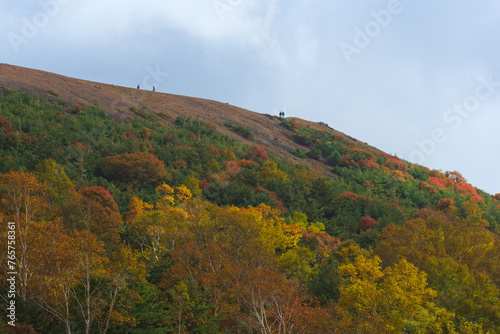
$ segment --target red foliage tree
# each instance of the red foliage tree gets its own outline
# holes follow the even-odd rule
[[[83,144],[80,142],[76,142],[72,145],[74,146],[82,149],[86,151],[88,151],[88,147]]]
[[[419,190],[424,190],[434,194],[435,193],[438,191],[435,186],[430,185],[427,183],[423,181],[420,181],[418,185]]]
[[[5,133],[8,137],[9,136],[13,133],[14,129],[9,121],[0,116],[0,127],[1,131]]]
[[[254,168],[259,166],[259,163],[252,161],[244,159],[242,159],[238,161],[238,165],[242,168]]]
[[[346,167],[350,166],[353,167],[358,167],[358,166],[357,162],[353,160],[351,156],[346,154],[347,155],[342,156],[339,162],[340,165]]]
[[[93,186],[89,187],[84,187],[77,191],[85,197],[92,200],[103,207],[115,212],[119,212],[118,206],[114,200],[113,196],[109,192],[109,191],[104,188],[100,186]]]
[[[406,163],[406,162],[403,161],[396,157],[391,157],[387,158],[384,164],[386,166],[393,170],[398,170],[404,172],[404,173],[408,171],[408,167]]]
[[[447,173],[449,177],[455,181],[455,182],[460,183],[468,183],[468,182],[462,174],[457,171],[452,171]]]
[[[171,176],[166,169],[163,162],[159,160],[156,156],[146,153],[130,153],[126,154],[121,154],[104,158],[102,162],[103,164],[103,173],[106,178],[122,182],[148,182],[152,184],[158,184],[169,180]]]
[[[453,199],[449,198],[442,198],[444,199],[440,199],[437,205],[437,208],[442,210],[447,209],[451,206],[455,204],[455,202]]]
[[[171,133],[169,132],[165,134],[164,137],[167,142],[172,142],[174,139],[174,135]]]
[[[368,167],[378,169],[380,168],[378,164],[373,160],[369,159],[371,160],[363,160],[359,161],[359,166],[362,167]]]
[[[135,140],[138,140],[137,136],[134,133],[130,132],[126,132],[125,135],[127,138],[131,138]]]
[[[461,194],[465,196],[478,196],[478,194],[475,188],[471,185],[467,183],[457,183],[455,186],[455,190]]]
[[[359,195],[355,193],[347,191],[345,191],[339,195],[339,198],[344,199],[346,199],[350,201],[355,203],[358,201],[359,197]]]
[[[142,151],[147,151],[145,152],[153,153],[155,151],[151,144],[148,142],[142,142],[139,146]]]
[[[429,181],[441,188],[446,186],[443,179],[442,179],[435,177],[429,176]]]
[[[364,231],[366,232],[369,231],[378,224],[373,218],[365,216],[366,217],[361,218],[360,223],[360,228]]]
[[[494,195],[493,198],[496,200],[500,201],[500,193],[498,193]]]
[[[302,232],[303,236],[301,241],[308,245],[314,251],[320,256],[327,256],[341,244],[341,239],[333,237],[328,234],[324,232],[319,232],[308,230]]]
[[[220,155],[220,151],[218,150],[219,149],[211,145],[209,148],[209,149],[215,157],[219,157]]]
[[[258,146],[255,145],[248,148],[245,153],[245,158],[249,160],[256,161],[268,161],[270,160],[268,156],[266,151],[262,148]]]
[[[151,136],[151,130],[149,128],[145,127],[142,130],[142,138],[147,139]]]
[[[411,217],[415,219],[420,218],[426,220],[427,218],[428,217],[436,213],[435,212],[435,211],[425,208],[423,208],[419,210]]]

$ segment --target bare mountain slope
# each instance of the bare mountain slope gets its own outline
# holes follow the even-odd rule
[[[135,116],[129,108],[144,108],[152,112],[165,112],[173,117],[182,116],[191,116],[213,124],[219,131],[248,145],[258,145],[283,157],[288,157],[296,162],[311,165],[317,162],[309,159],[301,159],[288,153],[295,148],[308,149],[294,142],[292,133],[280,125],[280,119],[276,116],[254,112],[224,103],[205,99],[155,92],[76,79],[38,70],[4,64],[0,64],[0,86],[41,96],[51,100],[58,99],[64,101],[69,106],[74,104],[97,105],[105,110],[117,120],[130,116]],[[330,128],[324,124],[311,122],[296,118],[295,120],[302,125],[309,126],[327,132],[346,137],[357,142],[361,146],[367,145]],[[224,126],[225,121],[247,128],[253,134],[253,139],[245,139]]]

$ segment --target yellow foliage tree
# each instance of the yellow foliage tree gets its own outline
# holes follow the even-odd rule
[[[453,315],[431,303],[431,299],[436,296],[436,292],[427,286],[426,275],[410,263],[403,259],[394,266],[382,270],[380,266],[381,259],[376,256],[368,257],[363,254],[358,254],[353,262],[345,263],[339,267],[339,271],[343,277],[343,282],[340,288],[340,298],[336,307],[341,309],[336,311],[348,318],[341,321],[346,324],[345,330],[351,332],[374,333],[399,333],[406,328],[413,328],[420,333],[441,333],[443,328],[446,328]]]

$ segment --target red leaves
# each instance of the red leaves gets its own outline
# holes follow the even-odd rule
[[[461,194],[465,196],[478,196],[482,201],[482,198],[480,198],[475,188],[471,185],[467,183],[459,183],[455,184],[455,190]]]
[[[148,182],[152,184],[158,184],[170,179],[170,175],[165,168],[164,163],[155,156],[151,154],[143,153],[130,153],[126,154],[121,154],[114,156],[103,158],[103,172],[104,176],[110,179],[122,182]]]
[[[218,150],[219,149],[211,145],[209,148],[209,149],[215,157],[219,157],[220,155],[220,151]]]
[[[113,211],[118,212],[118,206],[115,202],[113,196],[109,192],[109,191],[104,188],[100,186],[92,186],[90,187],[84,187],[79,190],[78,189],[78,193],[89,199],[91,199],[102,206],[110,209]]]
[[[429,181],[433,183],[439,187],[441,188],[446,187],[444,180],[435,177],[429,176]]]
[[[451,206],[455,204],[455,202],[453,199],[449,198],[444,198],[438,201],[437,208],[442,210],[447,209]]]
[[[164,136],[165,140],[168,142],[172,142],[174,139],[175,138],[173,134],[169,132],[170,133],[166,133]]]
[[[347,191],[342,193],[339,196],[339,198],[347,199],[348,200],[355,203],[358,201],[359,197],[359,195],[352,192]]]
[[[366,232],[370,231],[370,230],[378,224],[373,218],[369,217],[362,217],[359,224],[361,229]]]
[[[151,136],[151,130],[149,128],[145,127],[142,130],[142,138],[147,139]]]
[[[135,140],[138,140],[137,136],[134,133],[130,132],[126,132],[125,135],[127,138],[131,138]]]
[[[249,160],[256,161],[268,161],[270,160],[268,156],[266,151],[262,148],[258,146],[254,145],[247,149],[245,153],[245,158]]]
[[[420,181],[418,185],[419,190],[424,190],[429,192],[433,194],[437,192],[438,191],[435,186],[430,185],[427,183],[423,181]]]
[[[363,206],[370,206],[373,199],[365,195],[360,195],[352,192],[346,191],[339,195],[339,200],[346,200],[353,203],[356,203]]]
[[[406,172],[408,171],[408,167],[406,163],[406,162],[403,161],[396,157],[391,157],[387,158],[384,164],[386,166],[393,170],[398,170],[402,172]]]
[[[453,172],[448,172],[448,177],[454,180],[455,182],[460,183],[468,183],[468,181],[457,171],[451,171]]]
[[[255,168],[259,167],[259,163],[245,159],[240,159],[242,160],[238,161],[238,165],[242,168]]]
[[[0,116],[0,130],[6,134],[6,135],[10,136],[14,130],[14,129],[9,121]]]
[[[359,161],[359,166],[362,167],[366,167],[379,169],[380,167],[375,161],[370,159],[371,160],[365,160]]]
[[[145,152],[153,153],[155,150],[149,142],[142,142],[139,146],[142,151],[147,151]]]
[[[272,191],[270,191],[261,186],[258,186],[252,190],[257,193],[268,193],[269,197],[270,198],[275,201],[275,206],[283,212],[287,211],[288,209],[284,207],[282,202],[278,200],[278,198],[276,192]]]
[[[74,146],[82,149],[86,151],[88,151],[88,147],[83,144],[80,142],[76,142],[72,145]]]
[[[342,156],[339,162],[340,166],[351,167],[366,167],[379,169],[379,165],[377,164],[375,155],[367,149],[363,149],[355,145],[351,145],[347,148],[343,148],[348,150],[347,153]]]

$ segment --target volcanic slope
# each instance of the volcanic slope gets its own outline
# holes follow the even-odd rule
[[[5,64],[0,64],[0,86],[40,96],[50,100],[62,100],[67,111],[73,104],[97,105],[118,121],[130,116],[136,117],[132,110],[134,108],[151,112],[163,112],[174,118],[178,116],[187,116],[200,119],[214,125],[218,131],[247,145],[257,145],[275,153],[279,156],[290,158],[295,162],[317,167],[317,161],[310,159],[297,157],[289,152],[298,148],[304,151],[309,149],[293,140],[293,133],[281,125],[281,120],[277,116],[255,112],[224,103],[206,99],[143,90],[77,79],[43,71]],[[357,146],[368,147],[373,150],[378,150],[347,135],[331,128],[324,123],[316,123],[297,118],[288,118],[303,126],[308,126],[346,139],[355,142]],[[237,134],[225,125],[229,123],[249,130],[252,136],[247,138]],[[322,172],[331,176],[326,167]]]

